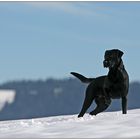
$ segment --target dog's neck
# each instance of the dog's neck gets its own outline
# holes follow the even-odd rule
[[[109,71],[108,76],[111,81],[116,82],[117,79],[115,78],[118,71],[120,71],[124,70],[124,67],[122,59],[121,59],[120,63],[114,68],[110,68]]]
[[[120,70],[124,70],[125,69],[122,59],[118,68]]]
[[[122,70],[124,69],[124,65],[122,59],[121,60],[119,64],[118,63],[117,69]]]
[[[124,65],[122,59],[121,59],[118,65],[113,68],[109,68],[109,70],[113,70],[114,71],[119,70],[123,70],[124,69]]]

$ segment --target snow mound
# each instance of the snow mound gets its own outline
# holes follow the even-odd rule
[[[35,119],[18,120],[8,121],[4,121],[0,122],[0,138],[112,138],[110,139],[117,138],[140,138],[140,132],[139,134],[140,126],[140,109],[135,109],[137,110],[129,110],[127,115],[122,115],[121,111],[115,112],[108,112],[100,113],[99,115],[95,116],[91,116],[87,114],[82,118],[77,118],[77,115],[73,115],[59,116],[43,118]]]

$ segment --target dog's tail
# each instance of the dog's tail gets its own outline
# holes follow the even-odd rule
[[[82,75],[75,72],[71,72],[71,74],[78,78],[81,82],[85,83],[89,83],[95,80],[95,78],[88,78]]]

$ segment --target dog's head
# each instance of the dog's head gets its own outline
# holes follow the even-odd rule
[[[111,49],[113,50],[108,50],[105,52],[103,64],[105,68],[106,67],[107,69],[107,67],[110,68],[114,68],[118,66],[121,62],[121,58],[124,53],[121,51],[117,49]]]

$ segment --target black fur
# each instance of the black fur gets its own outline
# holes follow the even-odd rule
[[[119,50],[115,49],[111,50],[107,50],[104,57],[105,59],[103,62],[104,67],[110,68],[109,69],[108,75],[102,76],[95,78],[87,78],[80,74],[73,72],[70,73],[85,83],[89,83],[88,88],[87,86],[85,98],[82,109],[78,117],[82,117],[90,106],[94,99],[97,106],[92,112],[89,113],[92,115],[96,115],[101,112],[107,109],[111,103],[111,99],[122,99],[122,113],[125,114],[127,113],[127,97],[129,86],[129,78],[127,73],[124,67],[122,59],[123,52]]]

